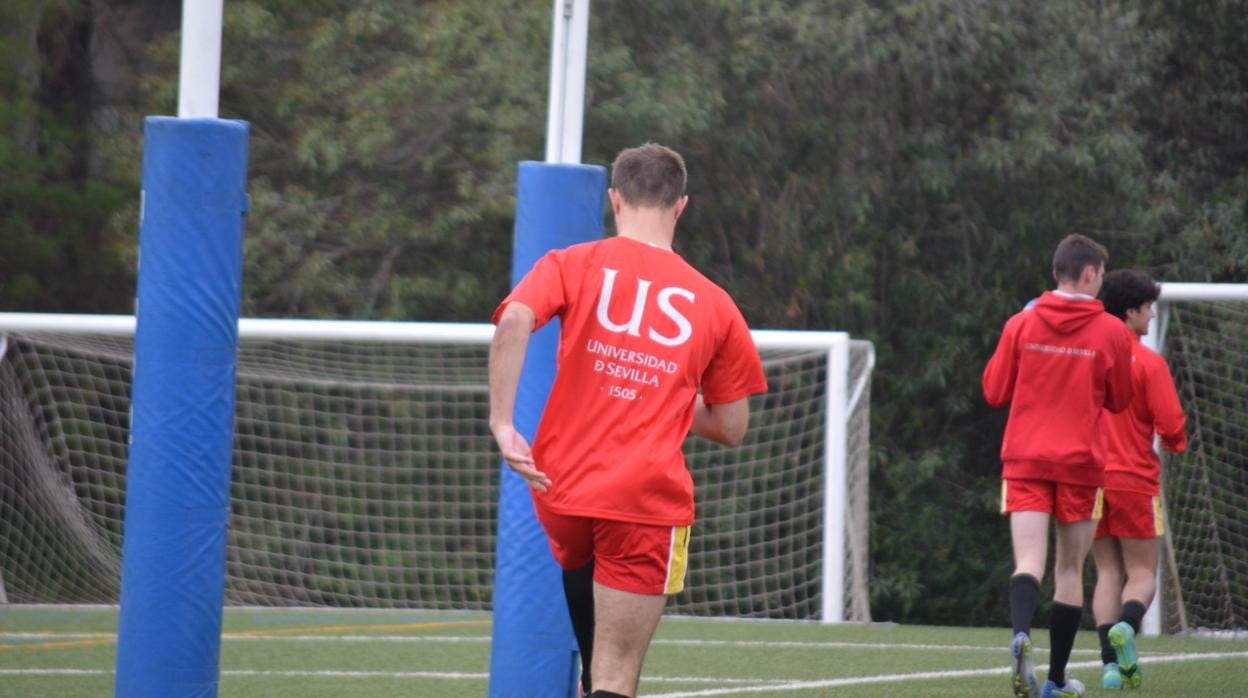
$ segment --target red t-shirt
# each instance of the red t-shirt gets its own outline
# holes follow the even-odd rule
[[[708,405],[732,402],[767,389],[760,358],[741,313],[728,295],[672,251],[629,238],[615,237],[546,253],[494,312],[495,323],[509,302],[520,302],[535,311],[538,328],[557,315],[562,322],[556,376],[532,447],[536,466],[551,478],[549,491],[532,495],[554,513],[660,525],[689,526],[694,520],[693,482],[684,462],[682,444],[691,427],[698,387]]]
[[[1104,487],[1155,496],[1160,493],[1160,461],[1153,447],[1154,430],[1169,451],[1179,453],[1186,450],[1185,419],[1168,366],[1162,357],[1137,341],[1133,348],[1132,378],[1134,387],[1134,396],[1128,409],[1116,414],[1106,411],[1101,418],[1097,455],[1105,466]]]
[[[1101,301],[1088,297],[1067,297],[1047,291],[1034,306],[1008,319],[996,349],[984,370],[982,381],[985,400],[996,408],[1011,403],[1001,451],[1005,479],[1036,479],[1080,485],[1101,486],[1103,471],[1093,452],[1102,407],[1111,411],[1125,410],[1132,398],[1131,349],[1135,339],[1122,321],[1105,312]]]

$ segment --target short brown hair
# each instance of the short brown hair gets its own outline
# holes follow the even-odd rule
[[[1099,268],[1106,264],[1109,258],[1108,250],[1102,245],[1081,234],[1070,234],[1060,242],[1053,256],[1052,269],[1058,281],[1078,281],[1083,269],[1089,266]]]
[[[687,178],[686,168],[682,157],[672,149],[655,143],[647,143],[641,146],[625,149],[618,154],[612,165],[612,186],[628,205],[641,207],[672,207],[684,195]]]

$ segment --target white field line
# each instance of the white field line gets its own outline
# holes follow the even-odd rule
[[[958,651],[981,651],[999,653],[1007,651],[1001,646],[946,645],[905,643],[769,641],[704,640],[692,639],[660,639],[653,640],[652,645],[721,647],[800,649],[820,650],[831,649],[891,650],[896,649]],[[223,633],[222,638],[229,641],[343,642],[428,643],[489,643],[491,638],[484,636],[377,635],[360,634],[340,635],[267,635],[250,630],[248,634]],[[45,639],[50,641],[85,639],[116,640],[116,635],[109,633],[0,633],[0,639]],[[1099,655],[1099,650],[1085,650],[1075,649],[1074,654]],[[1034,652],[1048,652],[1047,648],[1036,646]]]
[[[721,677],[644,677],[645,683],[686,683],[735,684],[735,686],[661,694],[652,694],[649,698],[701,698],[710,696],[745,695],[781,691],[810,690],[846,686],[904,682],[935,679],[1001,675],[1009,673],[1008,666],[989,669],[979,669],[854,677],[824,680],[780,681],[761,679],[737,679]],[[489,674],[462,672],[402,672],[323,670],[221,670],[220,675],[226,677],[268,677],[369,678],[411,679],[486,680]],[[1148,657],[1149,664],[1248,658],[1248,651],[1219,653],[1160,655]],[[112,670],[0,668],[0,676],[9,675],[68,676],[73,675],[113,675]],[[1071,669],[1100,668],[1100,662],[1081,662],[1068,665]]]
[[[1010,672],[1010,667],[1000,667],[995,669],[964,670],[883,675],[822,680],[788,681],[745,687],[730,687],[660,694],[651,694],[648,698],[700,698],[712,696],[743,695],[783,691],[811,690],[844,686],[906,682],[919,680],[1004,675]],[[1248,658],[1248,651],[1195,654],[1156,655],[1147,658],[1147,665],[1180,662]],[[1068,669],[1101,668],[1101,662],[1095,661],[1068,664]],[[1141,662],[1146,658],[1141,654]]]
[[[488,673],[415,671],[390,672],[384,671],[318,670],[220,670],[220,675],[224,677],[296,677],[341,678],[422,679],[485,680],[489,677]],[[44,669],[0,668],[0,676],[10,675],[67,676],[91,675],[96,676],[113,675],[115,671],[104,669],[68,669],[48,668]],[[756,685],[775,683],[772,679],[739,679],[719,677],[651,677],[646,680],[653,683],[686,683]]]
[[[64,640],[83,640],[87,639],[116,640],[116,633],[58,632],[9,632],[0,634],[0,640],[13,639],[21,640],[32,639],[40,639],[57,641]]]
[[[390,615],[408,616],[414,614],[422,616],[435,616],[442,615],[463,620],[480,620],[489,617],[489,613],[482,611],[462,611],[439,609],[401,608],[351,609],[327,609],[323,607],[283,607],[240,605],[225,606],[225,614],[268,615],[292,615],[296,614],[317,615],[346,615],[353,614],[365,616]],[[663,622],[664,626],[685,623],[705,623],[777,625],[789,624],[796,627],[810,625],[813,621],[785,619],[712,617],[707,618],[679,615],[664,615]],[[87,610],[98,611],[119,611],[119,604],[81,604],[21,603],[0,607],[19,611],[28,609],[34,610],[73,611]],[[1248,630],[1207,630],[1198,628],[1174,635],[1174,637],[1192,637],[1237,640],[1248,638]],[[854,626],[869,627],[876,625],[889,625],[889,623],[874,623],[848,622],[840,625],[850,627]]]
[[[295,606],[284,607],[239,605],[224,606],[224,614],[263,615],[314,615],[366,617],[376,615],[422,616],[435,615],[442,615],[467,619],[484,619],[489,617],[489,612],[414,608],[381,608],[359,609]],[[75,611],[86,610],[99,611],[104,610],[118,611],[121,607],[117,604],[66,604],[44,603],[12,603],[0,608],[18,611],[27,610]],[[756,619],[741,619],[725,618],[725,622],[751,622]],[[806,621],[790,621],[786,620],[781,622],[803,623]],[[672,618],[684,618],[679,615]],[[763,622],[772,622],[763,618]]]
[[[430,678],[453,679],[487,679],[489,674],[483,673],[451,672],[391,672],[369,671],[323,670],[220,670],[220,676],[234,676],[253,677],[258,676],[348,678]],[[78,669],[12,669],[0,668],[0,675],[113,675],[113,670],[101,669],[88,670]]]
[[[9,675],[26,675],[45,676],[60,675],[69,676],[92,675],[112,675],[114,671],[99,669],[71,669],[49,668],[0,668],[0,676]]]
[[[899,649],[967,651],[985,651],[997,653],[1007,653],[1008,648],[1001,646],[980,646],[901,643],[873,643],[830,641],[804,642],[800,641],[753,641],[678,639],[657,639],[651,644],[660,644],[684,646],[732,647],[802,649]],[[1073,651],[1099,655],[1099,650],[1075,650]],[[1048,652],[1047,648],[1033,646],[1033,651]]]
[[[977,646],[893,643],[817,642],[787,641],[746,641],[679,639],[660,639],[653,640],[652,645],[708,647],[734,647],[756,649],[766,649],[770,648],[824,650],[830,649],[892,650],[897,649],[967,651],[985,651],[995,653],[1005,653],[1009,649],[999,646]],[[488,643],[491,638],[480,636],[422,636],[400,635],[313,635],[271,636],[259,635],[233,636],[226,634],[223,639],[238,641],[264,641],[329,642],[337,641],[356,642],[381,642]],[[1099,655],[1099,650],[1072,650],[1076,654]],[[1048,652],[1047,648],[1036,646],[1034,652]]]

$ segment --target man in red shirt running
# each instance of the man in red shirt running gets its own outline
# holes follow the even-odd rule
[[[1015,567],[1009,586],[1010,610],[1014,636],[1011,644],[1013,691],[1020,698],[1083,696],[1083,683],[1064,674],[1082,616],[1082,571],[1099,516],[1102,469],[1092,450],[1102,409],[1119,412],[1128,406],[1132,392],[1130,365],[1132,340],[1123,323],[1106,314],[1095,296],[1100,289],[1108,254],[1102,245],[1078,234],[1065,237],[1055,251],[1052,267],[1058,289],[1044,293],[1033,306],[1008,319],[996,349],[984,371],[982,381],[985,400],[995,408],[1010,404],[1001,452],[1003,464],[1002,512],[1009,515]],[[1049,518],[1056,519],[1055,588],[1050,623],[1051,663],[1047,682],[1041,688],[1035,676],[1030,630],[1047,556]]]
[[[1160,461],[1154,449],[1154,432],[1167,450],[1178,453],[1186,450],[1185,419],[1166,361],[1137,340],[1133,345],[1132,377],[1135,394],[1128,409],[1116,414],[1107,411],[1102,415],[1097,454],[1104,467],[1104,507],[1092,549],[1098,575],[1092,605],[1100,640],[1103,664],[1102,688],[1137,688],[1141,681],[1133,640],[1154,594],[1160,536],[1164,533],[1160,494]],[[1150,276],[1137,270],[1119,270],[1106,274],[1100,295],[1107,312],[1123,321],[1137,339],[1146,334],[1160,290]]]
[[[635,696],[643,659],[668,596],[683,589],[690,526],[694,519],[694,490],[681,447],[689,432],[731,446],[741,441],[749,420],[748,396],[767,390],[761,361],[744,319],[730,297],[671,250],[677,221],[687,204],[685,164],[678,153],[654,143],[621,151],[613,164],[610,198],[618,236],[547,253],[493,312],[496,329],[489,360],[491,430],[508,465],[529,484],[537,513],[562,574],[570,615],[582,657],[582,691],[596,698]],[[562,321],[556,376],[532,446],[513,427],[513,407],[529,335],[556,316]]]

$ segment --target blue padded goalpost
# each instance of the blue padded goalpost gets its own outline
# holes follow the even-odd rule
[[[217,120],[222,0],[184,2],[178,118],[149,117],[145,130],[131,444],[128,465],[115,696],[121,697],[209,697],[217,695],[229,492],[238,313],[240,301],[248,126],[246,122]],[[490,696],[573,696],[578,659],[557,570],[533,513],[526,486],[502,465]],[[556,0],[547,162],[567,164],[520,163],[513,284],[546,250],[602,237],[606,170],[579,165],[588,0],[570,0],[571,14]],[[559,327],[554,322],[532,340],[517,406],[517,427],[532,439],[552,379]]]
[[[230,478],[246,188],[248,123],[217,119],[222,0],[198,0],[183,4],[179,117],[148,117],[144,133],[135,347],[122,554],[121,597],[115,684],[117,698],[209,698],[217,695],[227,535],[230,512]]]
[[[117,697],[215,696],[217,686],[230,480],[248,128],[245,122],[149,116],[144,134],[143,193],[130,445],[127,469],[122,581],[116,683]]]
[[[489,698],[578,697],[578,653],[562,589],[562,577],[535,516],[527,485],[502,462],[496,548]],[[519,164],[511,286],[515,285],[546,251],[602,238],[607,173],[604,167],[580,165],[590,0],[553,0],[551,59],[545,163],[523,162]],[[559,327],[557,318],[531,337],[518,390],[515,415],[516,429],[532,442],[554,376]]]
[[[562,578],[536,517],[527,485],[502,462],[494,588],[489,698],[577,695],[578,654],[562,590]],[[602,238],[607,170],[599,166],[521,162],[518,169],[517,202],[514,236],[512,287],[549,250]],[[519,386],[515,410],[516,430],[532,441],[554,377],[560,325],[557,317],[533,335],[530,341]]]

